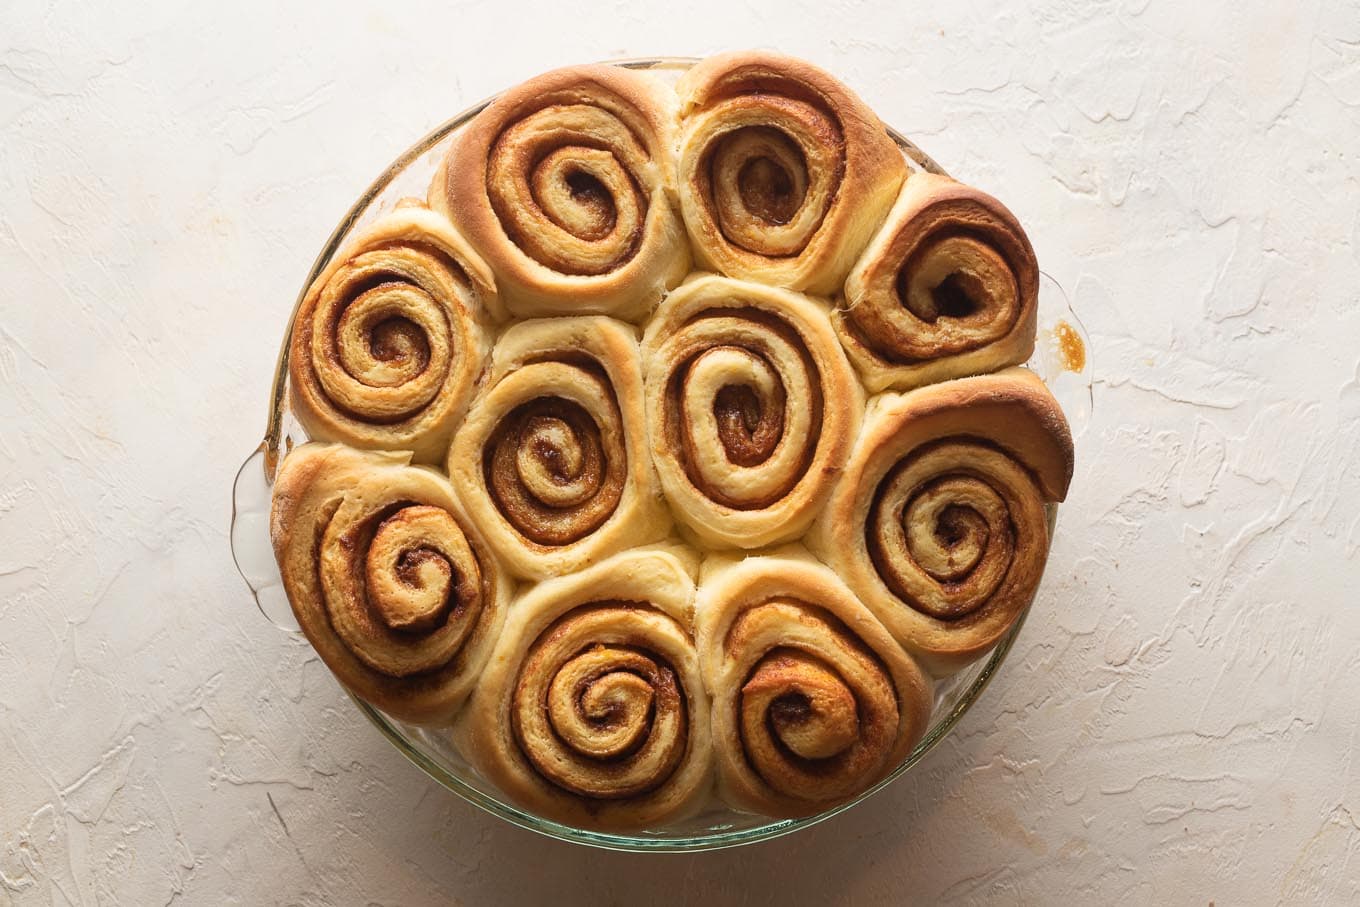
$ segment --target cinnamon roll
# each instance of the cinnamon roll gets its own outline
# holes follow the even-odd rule
[[[1063,500],[1073,471],[1073,446],[1068,426],[1056,401],[1039,378],[1022,368],[996,374],[955,380],[909,392],[875,397],[842,478],[809,535],[809,547],[838,572],[899,641],[936,674],[955,670],[990,649],[1015,621],[1037,590],[1049,547],[1045,503]]]
[[[823,295],[837,292],[849,268],[889,209],[907,172],[904,158],[877,117],[853,92],[825,71],[802,61],[766,51],[723,53],[702,61],[685,74],[677,85],[681,115],[678,188],[682,213],[699,263],[728,275]]]
[[[647,391],[647,418],[660,482],[676,516],[705,543],[714,546],[759,547],[795,538],[807,528],[829,493],[852,445],[863,405],[862,392],[831,328],[825,304],[791,292],[705,274],[689,281],[670,294],[649,323],[643,342]]]
[[[448,471],[473,517],[507,567],[518,576],[540,579],[582,568],[618,550],[655,541],[666,535],[669,524],[647,448],[638,343],[631,327],[600,315],[524,321],[506,330],[494,348],[487,380],[457,434],[448,457]]]
[[[356,695],[399,719],[422,724],[448,724],[472,689],[500,631],[510,584],[469,522],[460,514],[447,480],[431,469],[409,466],[410,452],[365,452],[334,444],[306,443],[284,458],[274,485],[270,532],[287,595],[302,631],[330,670]]]
[[[631,320],[645,315],[688,269],[689,255],[673,200],[674,94],[651,76],[611,65],[569,67],[541,75],[499,96],[459,134],[431,187],[430,204],[450,217],[485,256],[498,277],[508,313],[520,317],[556,314],[609,314]]]
[[[993,371],[1025,362],[1033,352],[1036,331],[1038,268],[1031,245],[1018,221],[1000,202],[985,193],[942,176],[922,173],[910,176],[885,223],[851,271],[845,285],[845,304],[834,316],[838,334],[869,390],[906,389],[942,380]]]
[[[417,201],[408,200],[357,235],[311,285],[295,317],[289,349],[290,394],[294,413],[313,440],[339,441],[360,448],[410,450],[417,462],[434,462],[446,451],[455,424],[466,408],[487,353],[482,324],[485,309],[498,304],[491,271],[448,222]]]
[[[696,812],[710,792],[712,772],[708,704],[690,631],[695,587],[683,555],[668,551],[643,549],[626,552],[576,574],[540,583],[513,603],[501,638],[473,697],[455,727],[454,738],[468,759],[517,803],[541,815],[578,826],[610,830],[646,828]]]
[[[707,562],[696,602],[698,647],[709,692],[720,795],[739,808],[779,818],[813,815],[852,798],[873,786],[906,758],[927,727],[931,706],[931,684],[914,662],[835,574],[796,547],[768,556]]]

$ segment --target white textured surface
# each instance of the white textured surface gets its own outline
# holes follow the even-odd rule
[[[943,2],[702,3],[693,14],[623,2],[540,17],[507,2],[367,5],[310,19],[275,2],[219,6],[211,18],[171,5],[71,2],[0,9],[0,846],[0,904],[404,904],[641,903],[665,896],[738,903],[1346,903],[1360,899],[1360,608],[1360,5],[1354,0]],[[1066,286],[1095,341],[1096,405],[1040,602],[1005,670],[961,728],[920,769],[862,808],[791,839],[706,857],[595,855],[505,826],[437,789],[364,723],[309,651],[266,625],[246,597],[226,550],[230,476],[261,433],[273,356],[292,298],[316,250],[352,198],[409,141],[475,99],[554,64],[662,52],[698,54],[746,44],[776,47],[829,65],[956,174],[999,194],[1029,227],[1044,267]]]

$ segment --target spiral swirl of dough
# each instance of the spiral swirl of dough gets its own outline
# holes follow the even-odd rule
[[[1036,331],[1038,268],[1032,247],[1018,221],[1002,204],[987,194],[939,175],[913,174],[886,221],[846,280],[844,306],[834,314],[839,337],[870,390],[904,389],[952,378],[993,371],[1025,362],[1033,352]]]
[[[633,320],[646,314],[688,268],[689,253],[673,202],[673,93],[645,74],[609,66],[579,66],[546,73],[499,96],[460,133],[430,190],[431,205],[447,214],[484,254],[502,285],[506,311],[515,316],[599,313]]]
[[[575,574],[541,583],[512,604],[505,631],[475,696],[454,732],[461,747],[478,768],[526,807],[560,820],[607,830],[644,827],[693,812],[707,792],[712,771],[707,702],[691,635],[693,581],[679,557],[661,550],[634,549]]]
[[[804,552],[787,549],[772,556],[728,561],[705,572],[697,604],[700,657],[713,694],[712,715],[721,791],[735,806],[769,815],[792,817],[814,814],[863,793],[905,758],[925,731],[931,709],[930,684],[915,663],[835,575]]]
[[[298,447],[285,457],[276,480],[271,529],[285,587],[300,626],[332,672],[358,696],[399,718],[418,723],[449,722],[474,684],[500,628],[509,584],[487,548],[460,515],[448,482],[432,470],[408,466],[410,453],[361,452],[340,445],[311,443]]]
[[[573,66],[530,79],[430,137],[447,149],[422,201],[408,199],[360,230],[305,292],[286,349],[289,403],[310,439],[284,457],[275,485],[271,532],[286,591],[303,631],[328,667],[353,694],[397,719],[443,729],[485,782],[530,813],[587,830],[657,832],[716,803],[773,817],[809,817],[855,800],[907,761],[931,722],[931,681],[982,657],[1018,625],[1043,576],[1053,511],[1072,478],[1072,438],[1057,402],[1022,364],[1035,348],[1039,269],[1018,220],[990,195],[918,169],[930,161],[892,134],[848,87],[815,66],[770,52],[720,53],[667,80],[676,63]],[[282,411],[271,424],[270,442],[289,447],[298,435]]]
[[[638,344],[630,327],[599,315],[524,321],[505,332],[494,348],[490,373],[448,455],[448,469],[470,511],[508,567],[518,575],[538,579],[576,569],[620,549],[659,540],[669,527],[647,448]]]
[[[652,319],[642,344],[646,367],[648,423],[661,484],[675,512],[702,541],[715,546],[758,547],[794,538],[806,529],[829,492],[857,432],[863,394],[829,326],[825,305],[794,293],[706,275],[689,281],[671,294]]]
[[[955,380],[902,394],[885,394],[874,400],[843,478],[808,536],[809,546],[846,581],[896,638],[936,673],[951,672],[994,646],[1035,595],[1049,548],[1046,504],[1063,499],[1072,474],[1072,439],[1061,409],[1041,380],[1024,369],[1010,369],[996,374]]]
[[[683,215],[699,262],[723,274],[825,295],[837,291],[845,274],[887,212],[907,171],[902,155],[872,111],[844,85],[817,67],[775,53],[745,52],[712,56],[688,71],[676,87],[682,101],[678,187]]]
[[[434,461],[445,451],[456,422],[465,410],[488,348],[482,326],[485,307],[495,305],[494,280],[482,260],[444,219],[417,202],[408,201],[358,234],[314,282],[297,313],[290,348],[289,371],[293,410],[313,439],[337,441],[361,448],[412,450],[418,463]]]

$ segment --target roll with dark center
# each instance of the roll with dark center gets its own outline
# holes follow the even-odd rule
[[[901,153],[873,112],[850,89],[824,71],[805,62],[770,52],[737,52],[707,58],[685,74],[677,86],[681,114],[678,188],[683,216],[699,264],[723,274],[826,296],[839,290],[847,272],[887,213],[908,170]]]
[[[862,392],[830,326],[826,304],[800,294],[705,274],[691,280],[670,294],[649,324],[642,344],[646,371],[647,415],[653,455],[665,494],[678,518],[705,544],[721,547],[755,548],[795,538],[805,531],[830,491],[853,442],[863,405]]]
[[[505,314],[523,317],[563,314],[608,314],[633,321],[644,316],[688,270],[690,256],[674,201],[674,94],[650,75],[610,66],[588,65],[547,72],[500,95],[458,135],[430,188],[430,206],[448,216],[482,252],[502,285]]]
[[[936,675],[952,672],[990,649],[1012,625],[1035,595],[1049,549],[1045,504],[1064,499],[1074,469],[1072,438],[1061,408],[1041,380],[1028,370],[1014,368],[992,375],[954,380],[902,394],[883,394],[870,402],[860,436],[842,477],[809,534],[808,546],[843,578],[895,637]]]
[[[417,462],[435,462],[445,451],[458,419],[465,411],[486,358],[488,345],[483,324],[488,310],[498,306],[494,280],[488,267],[448,222],[417,201],[408,200],[355,236],[310,286],[296,315],[289,351],[290,392],[293,410],[313,440],[339,441],[360,448],[412,451]]]
[[[539,579],[576,570],[620,549],[659,540],[671,525],[658,490],[645,432],[641,367],[635,331],[628,325],[599,315],[525,321],[510,328],[498,339],[487,376],[448,454],[448,473],[470,512],[508,568],[518,576]]]
[[[447,480],[429,468],[409,466],[410,453],[358,451],[338,444],[308,443],[294,449],[284,458],[275,482],[271,518],[271,536],[288,598],[301,629],[333,674],[360,697],[402,720],[433,725],[450,722],[474,685],[500,631],[511,584],[482,539],[460,511]]]
[[[558,821],[607,830],[646,828],[691,814],[702,806],[711,789],[712,758],[706,696],[691,633],[694,587],[688,555],[640,548],[620,554],[573,575],[540,583],[512,603],[505,629],[476,692],[454,727],[454,738],[471,763],[522,806]]]
[[[843,302],[834,315],[838,335],[869,390],[906,389],[944,380],[989,372],[1025,362],[1034,351],[1039,273],[1033,249],[1018,221],[1001,203],[988,194],[945,177],[922,173],[911,175],[885,223],[847,277]]]
[[[815,814],[864,793],[907,757],[928,726],[932,687],[924,673],[836,575],[801,549],[785,548],[770,556],[706,561],[696,604],[699,655],[712,698],[713,734],[720,792],[733,806],[767,815],[791,818]]]

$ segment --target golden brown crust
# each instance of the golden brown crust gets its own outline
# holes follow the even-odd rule
[[[1025,362],[1033,352],[1037,317],[1038,268],[1032,248],[1019,222],[999,201],[987,194],[943,176],[923,173],[911,175],[882,227],[846,279],[844,306],[833,315],[839,337],[869,390],[906,389],[942,380],[988,372]]]
[[[908,650],[937,675],[955,670],[994,646],[1034,596],[1047,555],[1048,535],[1044,503],[1063,500],[1072,474],[1072,441],[1061,409],[1041,381],[1024,369],[1010,369],[994,375],[960,379],[902,394],[887,394],[872,400],[860,435],[840,483],[808,535],[808,546],[840,575]]]
[[[715,754],[721,796],[738,808],[776,817],[809,816],[849,800],[873,786],[906,758],[927,729],[931,708],[931,683],[881,624],[834,573],[796,546],[762,557],[707,562],[696,602],[696,633],[705,677],[710,689]]]
[[[416,200],[404,200],[397,208],[357,234],[314,281],[296,315],[290,346],[289,371],[292,408],[312,439],[336,441],[367,449],[411,450],[417,462],[431,462],[440,458],[472,392],[488,351],[483,324],[486,308],[496,306],[496,287],[489,268],[449,223]]]
[[[520,317],[556,314],[609,314],[630,320],[644,316],[688,269],[689,255],[674,203],[672,189],[674,94],[647,75],[611,65],[569,67],[540,75],[500,95],[457,136],[430,194],[431,206],[447,215],[478,246],[499,279],[507,313]]]
[[[539,583],[512,604],[503,634],[472,699],[455,727],[454,740],[478,770],[524,807],[558,821],[607,831],[647,828],[697,812],[710,792],[712,768],[708,705],[691,634],[694,586],[684,558],[668,551],[643,549],[626,552],[573,575]]]
[[[818,294],[833,294],[890,206],[907,172],[903,157],[878,118],[850,89],[826,72],[803,61],[763,50],[717,54],[692,67],[680,80],[681,118],[678,188],[683,215],[699,264],[725,274]]]
[[[447,724],[454,717],[476,680],[500,631],[510,584],[481,538],[462,515],[446,480],[431,469],[409,466],[410,452],[362,452],[341,445],[309,443],[294,449],[283,460],[275,483],[271,513],[271,536],[287,596],[301,629],[331,671],[357,696],[400,719],[421,724]]]
[[[699,275],[673,291],[650,322],[643,342],[647,389],[647,422],[661,485],[676,516],[705,543],[718,547],[754,548],[789,540],[805,531],[830,492],[856,434],[863,402],[862,393],[829,325],[826,304],[792,292],[710,275]]]
[[[448,451],[448,471],[467,507],[506,566],[518,576],[540,579],[582,568],[624,548],[658,541],[670,528],[648,450],[644,418],[642,376],[636,335],[630,326],[600,315],[523,321],[507,330],[495,346],[487,379]]]

